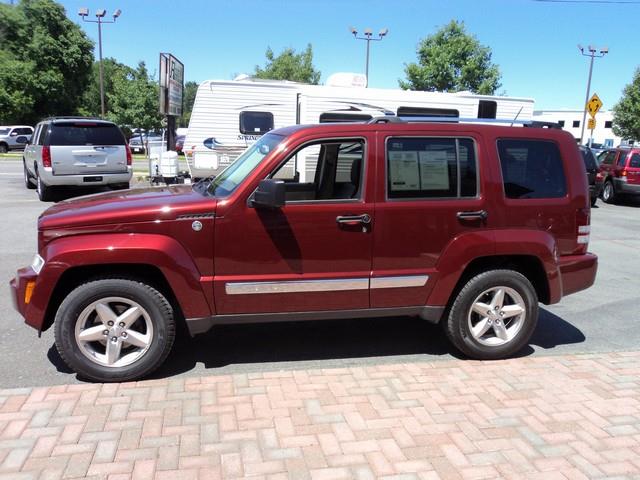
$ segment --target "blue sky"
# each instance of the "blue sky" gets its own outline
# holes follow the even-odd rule
[[[186,80],[229,79],[240,73],[251,73],[256,64],[264,65],[264,52],[269,45],[277,52],[286,47],[302,50],[310,42],[314,49],[314,63],[322,72],[322,82],[333,72],[364,72],[365,42],[354,40],[348,30],[350,24],[361,30],[369,26],[376,32],[386,26],[390,31],[384,41],[371,43],[370,87],[397,88],[399,78],[404,78],[404,64],[416,61],[416,46],[421,39],[452,19],[464,20],[468,31],[493,50],[493,60],[501,67],[503,90],[508,95],[534,98],[538,109],[583,108],[589,59],[581,56],[577,48],[578,43],[609,47],[610,53],[595,63],[592,88],[604,101],[604,109],[609,109],[619,98],[624,85],[630,82],[634,71],[640,64],[640,42],[635,31],[640,14],[640,4],[548,3],[526,0],[253,0],[232,1],[200,0],[178,2],[165,0],[71,0],[62,2],[71,18],[82,26],[91,38],[97,41],[97,25],[81,22],[77,14],[78,7],[88,6],[92,13],[98,8],[105,7],[110,12],[120,7],[123,11],[118,23],[103,28],[103,53],[131,66],[144,59],[152,72],[157,71],[158,52],[171,52],[184,63]]]

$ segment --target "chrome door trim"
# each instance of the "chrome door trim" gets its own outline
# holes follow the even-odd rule
[[[338,291],[351,290],[365,290],[369,288],[369,278],[349,278],[346,279],[300,280],[272,282],[230,282],[225,284],[225,291],[227,295],[248,294],[289,293],[318,292]]]
[[[421,287],[425,286],[428,280],[428,275],[409,275],[405,276],[390,276],[371,278],[324,279],[320,280],[297,280],[254,282],[226,282],[225,291],[226,295],[284,293],[324,292],[335,291],[392,288]]]
[[[428,280],[428,275],[407,275],[405,276],[391,276],[371,278],[370,285],[370,289],[400,288],[413,287],[421,287],[425,286]]]

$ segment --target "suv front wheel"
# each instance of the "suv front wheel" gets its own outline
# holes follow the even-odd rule
[[[451,308],[445,325],[447,336],[460,351],[469,357],[481,360],[499,359],[508,357],[519,351],[529,340],[536,326],[538,314],[538,298],[535,290],[527,278],[514,270],[492,270],[477,275],[470,279],[460,291]]]
[[[84,378],[101,382],[126,381],[146,376],[163,363],[170,351],[175,337],[175,326],[172,306],[159,291],[148,285],[131,279],[112,278],[92,281],[79,286],[66,297],[58,309],[55,319],[55,341],[57,349],[66,364]]]

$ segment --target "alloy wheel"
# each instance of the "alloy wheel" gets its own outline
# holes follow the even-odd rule
[[[526,305],[522,297],[515,289],[504,286],[498,286],[486,290],[476,297],[468,314],[468,325],[472,336],[480,344],[493,347],[507,344],[515,338],[525,322],[526,316]]]

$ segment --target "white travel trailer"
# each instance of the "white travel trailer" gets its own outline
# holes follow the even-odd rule
[[[534,103],[532,99],[495,96],[476,95],[466,92],[452,94],[446,93],[339,86],[316,86],[284,81],[247,79],[223,81],[214,80],[202,82],[198,88],[184,145],[190,170],[193,177],[203,177],[216,174],[229,164],[247,147],[265,133],[276,128],[297,124],[365,121],[382,116],[421,117],[450,117],[496,119],[527,121],[532,119]]]

